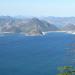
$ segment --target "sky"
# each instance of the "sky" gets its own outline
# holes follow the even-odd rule
[[[75,17],[75,0],[0,0],[0,15],[9,16],[7,15],[12,16],[39,16],[37,17],[44,16],[48,16],[63,17]]]

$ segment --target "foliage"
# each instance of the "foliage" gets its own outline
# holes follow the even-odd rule
[[[57,75],[75,75],[75,69],[71,66],[65,66],[61,67],[58,67],[58,70],[61,72]]]

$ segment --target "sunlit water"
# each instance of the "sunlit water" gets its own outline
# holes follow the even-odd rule
[[[15,35],[11,35],[1,36],[0,39],[0,75],[57,75],[58,71],[57,68],[61,66],[68,65],[74,66],[75,60],[75,35],[63,33],[56,33],[52,32],[54,33],[50,33],[44,36],[36,36],[32,37],[32,36],[30,37],[22,35],[17,34]]]

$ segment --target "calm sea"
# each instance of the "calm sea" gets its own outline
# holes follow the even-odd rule
[[[74,66],[75,64],[74,65],[75,61],[75,35],[63,33],[57,33],[53,32],[53,33],[46,34],[45,36],[27,36],[16,34],[14,35],[12,34],[4,36],[0,36],[0,75],[57,75],[58,71],[57,68],[61,66],[68,66],[66,65],[71,66],[69,65]]]

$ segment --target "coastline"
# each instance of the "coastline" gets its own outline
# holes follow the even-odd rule
[[[38,35],[36,34],[32,34],[30,35],[26,33],[21,32],[23,33],[19,33],[9,32],[0,32],[0,36],[5,36],[7,34],[21,34],[27,36],[43,36],[49,33],[55,32],[60,33],[64,33],[71,34],[75,34],[75,32],[71,31],[50,31],[46,32],[41,32],[43,33]]]
[[[42,32],[44,36],[45,35],[48,33],[56,32],[61,33],[61,32],[64,33],[71,34],[75,34],[75,32],[71,31],[50,31],[46,32]]]

